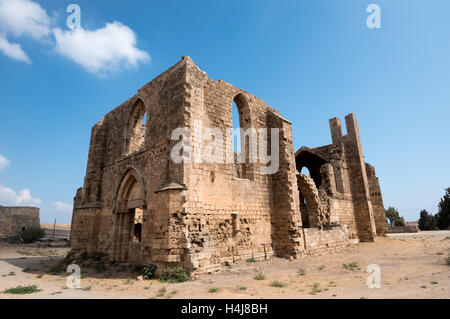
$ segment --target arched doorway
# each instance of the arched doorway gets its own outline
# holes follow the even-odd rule
[[[117,193],[116,202],[116,207],[114,213],[114,227],[112,259],[121,262],[140,262],[141,258],[141,245],[143,232],[144,216],[146,208],[145,199],[145,194],[143,184],[139,175],[134,169],[130,169],[125,175],[121,182]]]
[[[301,173],[303,168],[308,168],[308,174],[313,179],[315,184],[318,189],[322,183],[322,177],[320,171],[321,166],[327,163],[327,161],[313,152],[306,148],[302,148],[296,155],[295,159],[296,161],[296,168]]]

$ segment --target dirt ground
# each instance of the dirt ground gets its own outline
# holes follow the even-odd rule
[[[49,247],[43,248],[32,245],[24,245],[0,244],[0,298],[240,298],[357,298],[450,298],[450,267],[445,260],[450,254],[450,231],[435,231],[412,234],[394,234],[384,238],[379,238],[373,243],[362,243],[353,245],[338,253],[311,257],[290,261],[286,259],[276,258],[260,262],[244,262],[230,267],[221,273],[204,276],[195,280],[176,284],[162,283],[155,279],[140,281],[126,272],[112,274],[105,271],[100,273],[90,269],[81,269],[86,273],[81,280],[81,289],[69,289],[66,285],[66,275],[52,275],[48,273],[49,269],[63,259],[69,248],[59,247]],[[368,288],[367,279],[370,274],[365,271],[370,264],[380,265],[381,274],[381,288]],[[4,293],[5,289],[21,285],[36,285],[41,291],[27,295],[13,295]],[[258,274],[262,274],[266,277],[262,281],[253,278]],[[275,280],[279,283],[278,287],[272,285]],[[354,268],[342,266],[352,264]]]

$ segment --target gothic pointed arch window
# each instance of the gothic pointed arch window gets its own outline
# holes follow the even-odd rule
[[[253,173],[252,171],[253,167],[254,157],[257,151],[256,146],[257,139],[256,132],[252,130],[251,115],[248,101],[244,93],[240,92],[234,96],[232,103],[232,119],[233,135],[232,139],[233,147],[233,151],[235,155],[235,164],[234,175],[240,178],[252,179]]]
[[[140,150],[144,147],[145,142],[146,130],[148,120],[145,106],[142,100],[138,99],[131,110],[128,122],[127,129],[126,139],[127,143],[126,148],[126,156]]]

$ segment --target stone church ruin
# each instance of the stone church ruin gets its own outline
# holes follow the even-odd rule
[[[92,129],[87,167],[83,187],[76,191],[71,230],[71,245],[74,253],[104,251],[112,261],[134,263],[155,263],[159,272],[169,265],[180,264],[191,273],[200,274],[220,270],[223,265],[250,258],[266,259],[272,256],[291,258],[332,252],[358,241],[373,241],[376,236],[385,236],[386,224],[380,187],[373,167],[364,161],[356,118],[350,113],[345,119],[348,134],[343,137],[340,120],[330,119],[333,144],[315,148],[302,147],[295,153],[292,135],[292,124],[262,100],[222,80],[218,81],[208,78],[188,56],[183,59],[140,89],[137,94],[104,116]],[[242,147],[247,159],[244,163],[188,162],[175,163],[171,158],[171,151],[178,141],[170,139],[172,132],[179,127],[194,131],[194,121],[202,121],[203,128],[214,127],[224,131],[232,126],[232,102],[238,107],[240,128],[279,128],[279,167],[275,174],[261,174],[262,162],[250,162],[244,136]],[[304,167],[308,168],[310,175],[301,174]]]

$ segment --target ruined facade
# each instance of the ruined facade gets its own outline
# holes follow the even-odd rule
[[[361,241],[373,241],[376,236],[385,236],[387,229],[385,213],[379,182],[376,176],[374,167],[364,161],[359,133],[358,125],[354,114],[350,114],[345,117],[347,135],[343,136],[340,119],[334,118],[329,120],[332,139],[332,144],[315,148],[302,147],[296,153],[296,161],[298,184],[300,199],[300,209],[302,217],[303,228],[314,227],[319,228],[333,227],[337,225],[346,225],[348,229],[348,238]],[[304,166],[309,170],[309,176],[301,173]]]
[[[39,208],[33,207],[8,207],[0,205],[0,239],[4,239],[8,236],[13,235],[17,235],[17,233],[28,228],[40,227],[40,223]]]
[[[353,168],[362,155],[358,136],[358,148],[351,143],[352,139],[346,136],[322,152],[317,149],[309,150],[309,155],[320,157],[320,162],[312,162],[324,184],[315,184],[315,180],[298,172],[302,162],[304,152],[294,152],[291,123],[264,102],[251,94],[224,82],[211,79],[187,56],[183,59],[140,89],[137,94],[104,116],[92,129],[87,168],[83,187],[76,192],[71,230],[71,245],[74,251],[102,251],[118,262],[142,263],[155,263],[159,272],[168,265],[180,263],[190,272],[197,274],[219,270],[222,265],[249,258],[264,259],[274,255],[282,257],[296,258],[307,254],[316,254],[339,249],[353,240],[372,240],[376,236],[375,209],[377,202],[370,197],[371,182],[379,189],[374,172],[360,159],[361,176]],[[183,161],[175,162],[171,154],[179,141],[173,139],[173,132],[182,127],[190,132],[199,132],[212,127],[225,131],[232,126],[232,106],[234,101],[239,113],[239,124],[242,129],[259,128],[279,129],[278,150],[279,169],[273,174],[264,173],[265,163],[250,160],[254,154],[243,146],[244,163]],[[187,144],[192,154],[206,142],[195,139]],[[303,226],[301,210],[309,213],[308,226]],[[225,136],[222,143],[230,148],[230,141]],[[340,185],[336,184],[340,179],[336,174],[346,175]],[[358,190],[364,186],[364,196]],[[272,143],[272,132],[267,139]],[[242,145],[249,136],[243,136]]]

